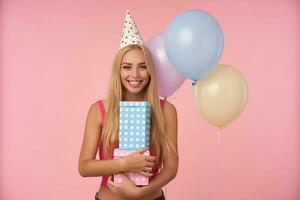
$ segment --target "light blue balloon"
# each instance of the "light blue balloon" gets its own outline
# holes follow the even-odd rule
[[[170,61],[179,72],[184,76],[192,80],[200,80],[214,68],[218,64],[223,52],[224,44],[224,39],[223,32],[217,21],[212,16],[205,12],[198,10],[188,10],[176,16],[167,28],[165,40],[165,46],[167,55]]]

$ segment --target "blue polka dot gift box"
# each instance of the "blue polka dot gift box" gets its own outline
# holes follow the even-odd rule
[[[119,106],[120,106],[119,127],[119,149],[124,150],[135,150],[146,147],[149,147],[150,133],[150,120],[151,106],[149,102],[145,101],[120,101]]]

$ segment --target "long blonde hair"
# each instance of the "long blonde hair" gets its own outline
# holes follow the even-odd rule
[[[150,75],[149,83],[147,85],[145,89],[144,101],[150,102],[151,106],[151,117],[150,140],[151,141],[150,148],[152,155],[156,155],[156,163],[161,165],[166,153],[171,148],[172,144],[169,138],[167,137],[165,127],[165,121],[160,103],[160,100],[157,87],[157,80],[153,63],[151,57],[150,51],[146,47],[142,45],[129,45],[119,50],[116,55],[113,63],[111,75],[109,84],[107,100],[108,103],[106,120],[105,124],[103,128],[102,136],[100,141],[104,150],[106,156],[112,155],[112,152],[118,139],[119,123],[119,102],[125,99],[123,97],[124,94],[122,90],[123,88],[120,76],[121,64],[124,56],[127,52],[132,50],[139,49],[143,52],[147,69]]]

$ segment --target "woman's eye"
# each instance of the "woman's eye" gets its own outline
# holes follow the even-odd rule
[[[122,66],[123,69],[130,69],[130,66],[126,65]]]
[[[140,68],[147,69],[147,66],[145,65],[141,65]]]

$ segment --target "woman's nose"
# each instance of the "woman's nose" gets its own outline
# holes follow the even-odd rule
[[[134,77],[138,77],[139,76],[139,72],[137,68],[132,68],[132,73],[130,74]]]

